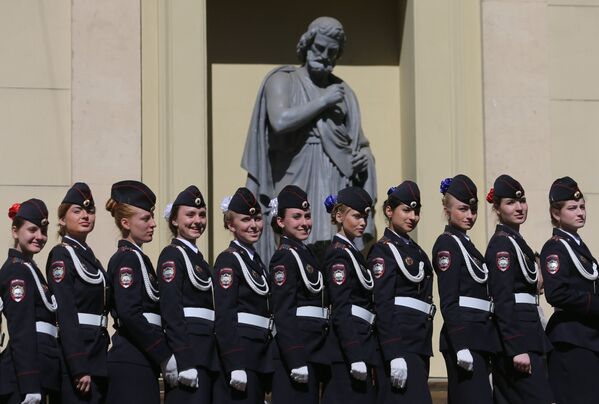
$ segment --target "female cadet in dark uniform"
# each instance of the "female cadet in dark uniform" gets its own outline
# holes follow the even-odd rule
[[[327,290],[331,299],[333,327],[341,354],[334,357],[331,367],[331,379],[322,402],[329,403],[373,403],[376,396],[373,384],[372,369],[379,364],[376,338],[373,327],[375,319],[373,297],[374,280],[365,260],[353,243],[354,239],[363,235],[372,206],[373,201],[366,191],[357,187],[351,187],[340,190],[336,198],[329,195],[325,204],[338,231],[327,250],[325,261]]]
[[[442,181],[443,204],[448,223],[443,234],[438,237],[433,248],[433,264],[438,276],[438,283],[441,310],[444,321],[440,337],[440,349],[445,359],[448,376],[448,394],[450,403],[473,404],[493,403],[493,398],[489,378],[491,356],[502,349],[492,316],[493,305],[487,283],[488,273],[483,257],[465,233],[475,225],[477,214],[477,188],[470,178],[462,174]]]
[[[507,175],[501,175],[495,181],[493,187],[487,196],[487,201],[493,204],[493,209],[499,219],[495,232],[488,245],[485,257],[486,264],[489,269],[489,284],[494,303],[495,317],[503,345],[503,353],[496,356],[493,368],[493,375],[495,403],[516,404],[532,403],[545,404],[553,402],[551,391],[547,377],[547,370],[544,356],[551,346],[542,327],[537,307],[539,298],[537,290],[538,271],[533,250],[528,245],[519,232],[521,224],[526,221],[528,209],[524,190],[519,182]]]
[[[0,270],[0,294],[4,307],[3,313],[7,320],[7,327],[10,340],[1,360],[0,402],[4,404],[37,404],[49,398],[51,403],[58,403],[61,380],[61,357],[57,339],[58,331],[56,325],[56,300],[49,292],[45,278],[33,260],[33,256],[42,250],[47,240],[48,212],[45,203],[38,199],[31,199],[19,204],[13,205],[9,211],[9,216],[12,220],[12,235],[14,239],[14,248],[9,249],[7,259]]]
[[[203,197],[197,186],[189,186],[178,195],[169,212],[165,212],[173,238],[170,245],[166,246],[160,255],[158,263],[158,274],[160,290],[160,308],[168,344],[174,353],[179,371],[179,386],[173,389],[167,389],[165,402],[180,404],[190,403],[205,404],[212,403],[213,389],[219,368],[214,335],[214,311],[212,290],[211,269],[196,245],[196,241],[203,233],[206,228],[206,205]]]
[[[383,210],[390,225],[385,230],[383,237],[373,246],[368,256],[369,266],[375,278],[374,289],[378,336],[385,366],[376,374],[380,385],[378,403],[433,403],[428,386],[428,378],[432,348],[433,319],[435,307],[432,301],[433,271],[430,261],[426,254],[408,235],[417,225],[420,219],[420,192],[417,184],[411,181],[406,181],[398,186],[390,189]]]
[[[55,296],[58,304],[57,317],[60,330],[59,334],[65,365],[63,369],[62,392],[61,396],[62,403],[105,403],[107,386],[107,370],[106,359],[108,344],[108,334],[106,330],[107,303],[105,271],[86,242],[87,236],[93,231],[95,222],[95,204],[89,187],[83,183],[76,183],[68,191],[58,209],[59,223],[59,233],[62,237],[62,243],[52,249],[47,260],[46,271],[51,290]]]
[[[239,188],[231,199],[225,198],[221,206],[224,212],[224,225],[235,236],[228,248],[217,257],[214,267],[214,285],[216,313],[215,328],[220,357],[224,368],[216,389],[215,402],[225,404],[230,402],[241,403],[263,404],[266,391],[270,389],[270,381],[273,370],[271,348],[273,323],[268,300],[269,288],[266,269],[253,245],[262,236],[263,222],[260,205],[252,193],[246,188]]]
[[[599,403],[599,388],[596,377],[599,373],[599,307],[597,262],[576,231],[585,226],[586,216],[585,200],[576,182],[568,177],[558,178],[552,185],[549,194],[551,221],[554,227],[553,237],[546,242],[541,252],[540,258],[547,301],[556,309],[546,327],[546,332],[554,348],[548,357],[549,378],[557,402],[570,404],[575,403]]]
[[[108,354],[109,385],[107,402],[111,404],[126,403],[160,403],[158,375],[161,366],[166,383],[176,384],[178,375],[175,359],[166,343],[161,322],[157,281],[151,261],[143,252],[141,248],[143,244],[152,240],[155,224],[153,212],[156,199],[154,193],[143,183],[136,181],[122,181],[112,185],[111,197],[106,204],[106,208],[114,218],[123,238],[118,243],[118,250],[109,261],[107,279],[112,291],[111,313],[115,321],[116,332],[112,338],[112,345]]]
[[[270,275],[272,295],[272,305],[277,333],[276,337],[277,347],[274,363],[275,370],[273,380],[273,403],[286,403],[319,404],[320,382],[324,383],[329,372],[330,360],[328,356],[326,344],[328,332],[328,304],[325,300],[323,277],[316,257],[302,242],[308,238],[312,225],[311,212],[306,193],[297,186],[290,185],[283,188],[275,200],[274,207],[273,229],[281,235],[279,247],[270,261]]]

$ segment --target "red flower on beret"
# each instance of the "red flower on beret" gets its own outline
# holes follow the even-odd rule
[[[492,203],[493,203],[494,195],[494,188],[491,188],[486,197],[487,202]]]
[[[19,210],[21,205],[19,203],[15,203],[9,208],[8,212],[8,216],[11,220],[15,217]]]

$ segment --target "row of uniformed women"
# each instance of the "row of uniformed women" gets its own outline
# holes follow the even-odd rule
[[[282,240],[267,270],[252,246],[261,235],[263,222],[259,204],[249,190],[241,188],[223,204],[224,225],[235,236],[228,249],[218,256],[213,273],[194,244],[206,226],[206,207],[200,191],[192,186],[181,192],[166,215],[174,238],[159,257],[158,277],[140,247],[153,238],[155,195],[143,184],[132,180],[114,184],[107,206],[123,236],[106,273],[85,241],[94,226],[95,205],[89,187],[78,182],[69,190],[58,211],[62,243],[52,250],[47,265],[50,292],[32,258],[47,242],[48,213],[42,201],[33,199],[11,208],[15,246],[0,273],[0,288],[11,341],[1,360],[0,393],[2,402],[38,403],[46,396],[57,402],[60,390],[63,402],[159,402],[157,374],[161,368],[167,384],[166,402],[262,402],[265,391],[272,389],[273,402],[366,402],[432,402],[427,384],[432,332],[432,267],[425,253],[408,235],[419,221],[420,197],[417,185],[409,180],[391,189],[383,210],[390,224],[365,261],[352,242],[362,235],[373,203],[369,195],[359,188],[346,188],[326,201],[337,231],[322,266],[303,243],[311,229],[309,204],[303,190],[289,185],[278,194],[274,224]],[[442,182],[443,202],[449,225],[433,247],[444,321],[440,344],[448,369],[450,402],[503,402],[552,402],[543,359],[549,347],[536,310],[538,273],[532,252],[518,232],[526,217],[526,202],[522,186],[509,176],[499,176],[489,197],[500,221],[484,259],[465,234],[476,221],[477,205],[476,187],[468,177],[460,175]],[[575,182],[567,177],[555,181],[550,192],[552,222],[557,228],[541,254],[549,303],[560,309],[549,322],[548,333],[555,349],[549,354],[549,376],[558,402],[595,402],[597,393],[589,379],[599,367],[597,342],[596,262],[575,232],[584,224],[584,199]],[[117,328],[107,360],[106,314],[109,306]],[[494,360],[494,393],[488,381],[490,359]]]

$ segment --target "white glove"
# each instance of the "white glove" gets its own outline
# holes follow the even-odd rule
[[[233,370],[231,373],[230,386],[237,390],[241,391],[245,391],[247,383],[247,373],[243,370]]]
[[[182,384],[196,389],[199,385],[198,374],[197,368],[191,368],[186,370],[179,372],[178,377],[178,382]]]
[[[298,368],[292,369],[290,375],[293,380],[298,383],[308,383],[309,371],[307,366],[303,366]]]
[[[457,365],[468,371],[473,371],[473,358],[469,349],[463,349],[457,352]]]
[[[396,358],[390,361],[390,375],[391,383],[393,387],[403,389],[406,384],[408,376],[408,369],[407,364],[404,358]]]
[[[41,401],[42,397],[40,393],[27,393],[25,397],[21,404],[39,404]]]
[[[367,377],[367,367],[365,363],[366,362],[360,361],[362,362],[355,362],[351,364],[351,368],[350,372],[351,376],[360,381],[365,381]]]
[[[161,365],[163,376],[165,381],[172,387],[177,385],[178,376],[177,365],[174,355],[171,355],[171,357]]]

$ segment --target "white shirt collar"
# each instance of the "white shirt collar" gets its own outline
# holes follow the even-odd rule
[[[573,234],[564,230],[560,228],[559,229],[559,230],[568,235],[579,245],[581,245],[581,240],[580,236]]]
[[[187,240],[184,239],[180,237],[175,238],[183,243],[193,251],[197,254],[199,251],[199,249],[193,244]]]
[[[254,252],[249,249],[242,244],[242,243],[237,240],[233,240],[234,242],[235,243],[242,248],[247,252],[251,260],[252,259],[253,261],[254,256]]]
[[[64,238],[66,238],[74,242],[80,246],[80,247],[84,249],[82,250],[87,250],[87,248],[79,242],[73,238],[67,235],[65,235]]]
[[[343,235],[339,233],[336,233],[336,236],[340,238],[348,243],[356,250],[358,250],[357,249],[352,241],[351,241],[346,237]]]

